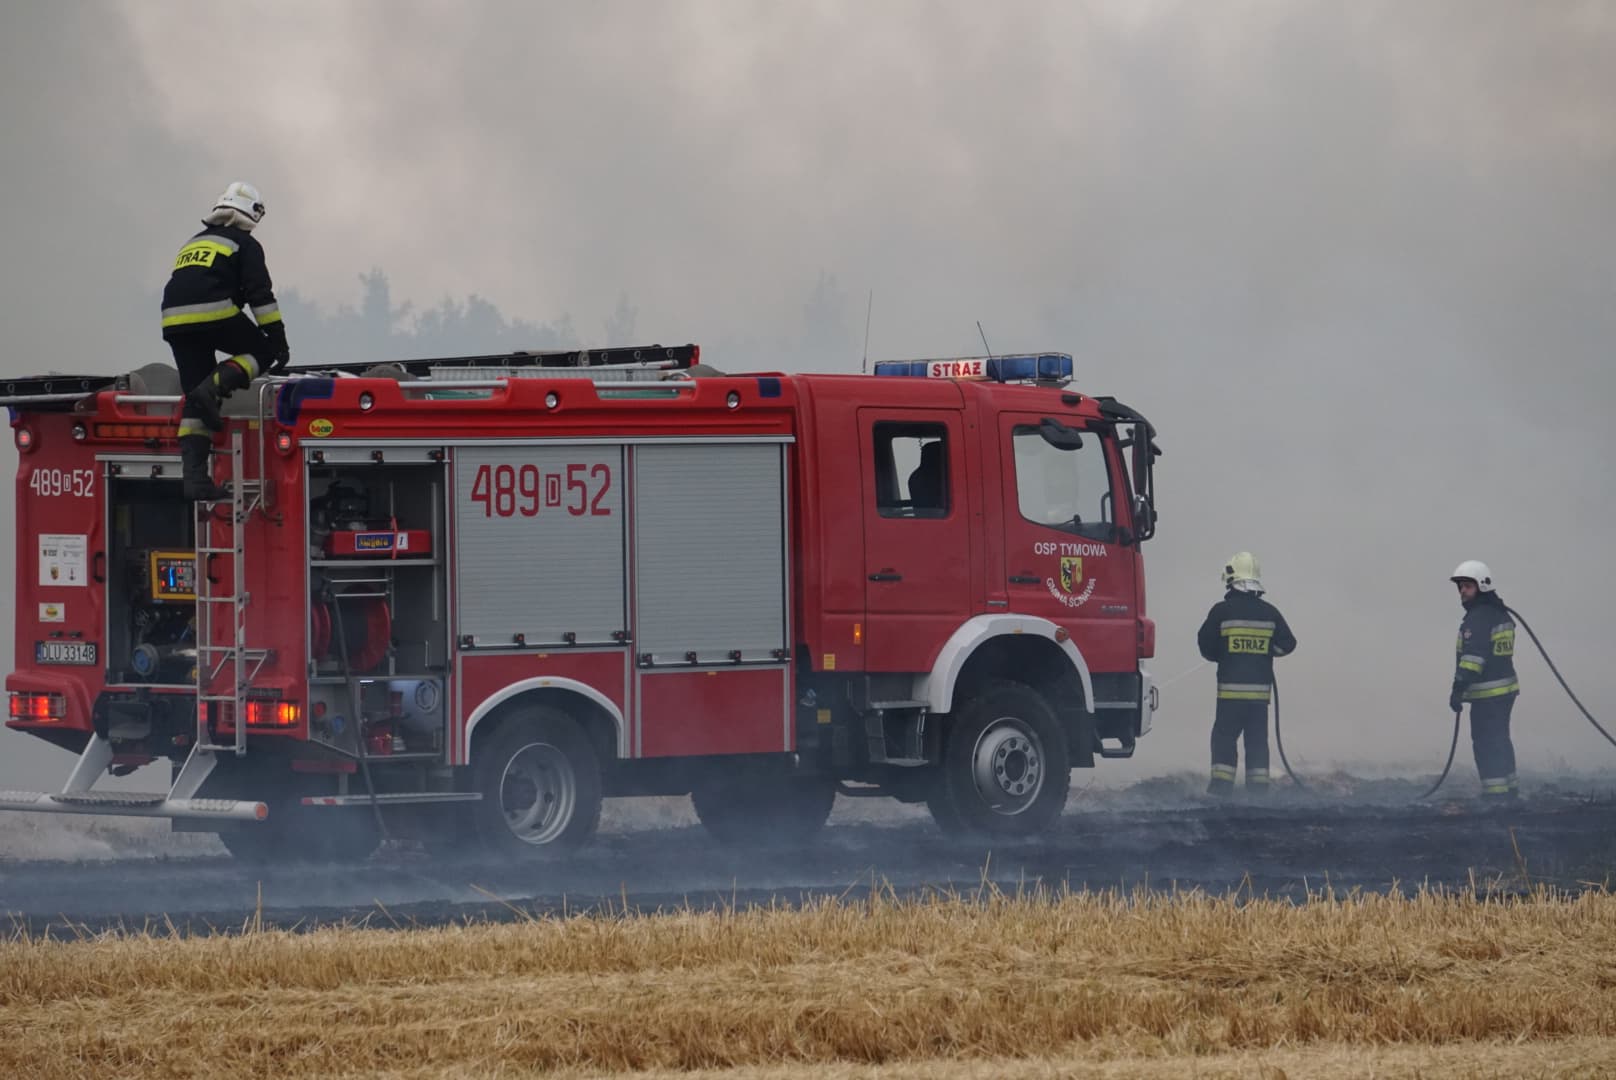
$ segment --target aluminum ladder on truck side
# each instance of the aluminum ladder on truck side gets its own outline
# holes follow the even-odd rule
[[[233,752],[237,757],[246,755],[247,713],[250,687],[270,655],[268,650],[249,648],[246,639],[246,613],[251,598],[246,586],[246,522],[262,501],[262,480],[244,476],[243,438],[239,431],[231,433],[229,448],[222,452],[230,461],[229,489],[231,494],[229,501],[195,503],[196,525],[196,684],[197,724],[194,752]],[[233,728],[233,741],[216,743],[212,740],[227,707]],[[227,509],[229,546],[215,546],[219,509]],[[213,577],[213,559],[228,556],[230,564],[228,577],[220,582]],[[228,620],[225,645],[216,642],[220,620]],[[220,691],[220,679],[228,679],[228,692]]]

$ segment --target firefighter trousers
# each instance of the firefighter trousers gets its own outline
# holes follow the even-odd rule
[[[221,385],[221,397],[228,396],[229,391],[244,386],[263,370],[275,348],[260,328],[242,313],[204,329],[191,329],[166,336],[179,372],[183,392],[188,398],[183,414],[184,420],[200,422],[203,414],[189,398],[193,391],[206,382],[219,367],[217,353],[228,354],[241,374],[232,373],[228,386]]]
[[[1475,701],[1470,704],[1471,733],[1474,756],[1484,798],[1513,798],[1518,790],[1515,754],[1510,734],[1511,715],[1516,695]]]
[[[1251,793],[1267,794],[1269,781],[1268,704],[1264,701],[1234,700],[1219,699],[1216,704],[1215,719],[1211,736],[1211,781],[1208,791],[1213,794],[1227,794],[1233,790],[1238,763],[1238,743],[1244,738],[1246,758],[1246,784]]]

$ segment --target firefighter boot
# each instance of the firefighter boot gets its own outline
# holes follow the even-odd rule
[[[186,398],[187,411],[196,416],[212,431],[220,431],[223,425],[222,404],[234,391],[247,387],[258,368],[255,360],[250,354],[233,357],[217,366],[211,375],[191,390]]]
[[[209,431],[216,432],[222,429],[221,399],[215,379],[211,376],[190,391],[185,398],[185,413],[203,423]]]
[[[181,437],[179,441],[183,466],[183,497],[192,501],[216,502],[230,498],[231,492],[213,482],[211,466],[212,438],[205,434],[192,434]]]
[[[1236,771],[1234,765],[1214,764],[1211,771],[1211,778],[1207,791],[1207,795],[1219,798],[1227,798],[1233,794]]]

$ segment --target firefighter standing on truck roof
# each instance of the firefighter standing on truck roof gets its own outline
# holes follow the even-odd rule
[[[1520,689],[1513,663],[1515,625],[1496,590],[1488,567],[1482,562],[1470,560],[1461,563],[1449,578],[1456,585],[1465,612],[1456,643],[1457,662],[1448,708],[1456,714],[1469,702],[1474,757],[1484,799],[1512,799],[1518,796],[1515,756],[1509,730],[1512,708]]]
[[[1291,654],[1297,642],[1280,611],[1263,599],[1258,559],[1248,551],[1234,554],[1222,570],[1227,595],[1212,607],[1197,636],[1202,658],[1217,664],[1217,701],[1211,740],[1211,778],[1207,793],[1221,797],[1232,793],[1238,764],[1238,742],[1243,735],[1246,755],[1246,783],[1249,794],[1266,795],[1269,790],[1268,705],[1271,696],[1274,658]]]
[[[177,435],[184,465],[184,494],[187,499],[210,501],[228,497],[227,491],[213,483],[210,465],[212,433],[222,428],[221,403],[235,391],[246,387],[261,373],[283,371],[290,360],[285,331],[260,243],[250,235],[266,211],[258,190],[250,184],[235,181],[226,188],[202,223],[206,226],[180,249],[162,299],[162,332],[173,353],[186,397]],[[216,363],[217,352],[229,355],[224,363]],[[250,306],[252,320],[242,311]]]

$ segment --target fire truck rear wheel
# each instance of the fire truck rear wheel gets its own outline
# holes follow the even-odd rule
[[[481,800],[472,804],[476,829],[483,842],[495,853],[515,857],[530,857],[570,851],[591,838],[598,824],[602,799],[601,765],[586,734],[568,714],[542,705],[506,719],[487,743],[478,747],[473,768]]]
[[[216,834],[220,841],[233,858],[241,862],[254,864],[281,861],[286,857],[285,838],[280,830],[272,828],[267,822],[263,824],[252,824]]]
[[[946,737],[941,771],[927,804],[940,828],[951,834],[979,833],[1002,836],[1031,836],[1041,831],[1062,813],[1070,784],[1069,748],[1055,713],[1040,694],[1024,684],[997,679],[984,685],[958,710]]]
[[[791,777],[765,771],[710,780],[692,787],[692,805],[705,829],[722,843],[740,845],[785,842],[801,843],[810,839],[822,829],[832,809],[836,792],[834,782],[818,777]]]
[[[360,863],[368,859],[381,844],[381,835],[372,810],[367,806],[310,809],[305,816],[306,837],[315,837],[309,856],[313,860],[338,864]]]
[[[227,758],[219,763],[200,790],[204,797],[264,801],[270,810],[266,820],[223,829],[216,835],[233,858],[246,863],[362,862],[379,847],[381,836],[369,807],[312,807],[302,805],[303,796],[332,795],[335,786],[330,776],[294,773],[285,759],[249,755],[243,759]]]
[[[249,863],[325,863],[346,864],[364,862],[380,846],[381,836],[369,808],[304,808],[290,797],[273,802],[269,819],[261,824],[255,823],[218,833],[220,841],[236,860]]]

